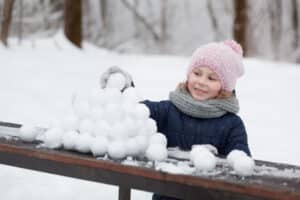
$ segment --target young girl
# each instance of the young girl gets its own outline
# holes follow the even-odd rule
[[[158,102],[146,101],[142,102],[149,108],[151,115],[149,116],[157,122],[158,131],[166,135],[168,143],[168,147],[178,147],[184,150],[190,150],[193,144],[209,144],[216,147],[220,156],[226,156],[233,150],[239,150],[243,151],[250,156],[250,152],[247,140],[247,134],[242,120],[237,114],[239,110],[239,104],[234,91],[237,79],[244,74],[244,67],[242,61],[242,49],[240,45],[234,41],[230,40],[219,43],[210,43],[199,48],[193,53],[187,72],[187,78],[185,82],[179,84],[176,90],[171,92],[168,100]],[[117,72],[123,73],[127,80],[127,87],[132,82],[131,77],[125,72],[118,68],[113,68],[106,73],[102,78],[101,84],[103,88],[110,74]],[[156,200],[175,199],[154,194],[152,198]]]

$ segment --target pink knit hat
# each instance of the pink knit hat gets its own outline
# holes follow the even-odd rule
[[[237,79],[244,74],[244,68],[242,60],[243,52],[242,47],[238,43],[233,40],[228,40],[218,43],[211,43],[204,45],[200,47],[193,53],[188,69],[188,74],[196,67],[208,67],[214,71],[220,79],[223,90],[230,91],[234,90],[236,83]]]

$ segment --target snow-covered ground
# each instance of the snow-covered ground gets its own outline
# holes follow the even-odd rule
[[[188,58],[182,57],[151,55],[153,56],[119,54],[100,49],[86,43],[83,50],[76,49],[59,34],[54,38],[34,41],[25,41],[19,47],[14,40],[10,41],[11,47],[6,49],[0,45],[0,121],[7,121],[28,124],[36,124],[42,126],[48,126],[53,120],[61,117],[70,108],[71,98],[74,93],[85,93],[99,86],[99,75],[109,66],[117,65],[128,71],[133,77],[138,90],[145,99],[160,100],[168,98],[169,91],[173,90],[179,82],[184,80]],[[246,75],[238,81],[237,93],[241,107],[240,114],[244,120],[248,131],[249,143],[254,158],[300,165],[300,149],[298,145],[300,138],[300,128],[298,122],[300,107],[300,95],[299,91],[300,83],[300,65],[285,63],[278,63],[253,59],[245,59]],[[22,198],[33,199],[94,199],[117,199],[117,187],[52,175],[0,165],[0,183],[1,199],[13,200]],[[151,193],[134,191],[132,199],[151,199]]]

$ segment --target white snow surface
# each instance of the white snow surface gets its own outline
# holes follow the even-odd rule
[[[43,39],[36,41],[33,46],[30,41],[25,41],[19,46],[16,40],[9,40],[10,48],[6,50],[1,44],[0,49],[1,62],[0,67],[0,121],[5,121],[26,124],[32,124],[47,127],[64,120],[59,119],[71,111],[70,103],[75,99],[69,98],[77,94],[85,94],[93,88],[98,88],[99,75],[110,66],[117,65],[130,73],[141,96],[147,99],[156,100],[167,99],[170,91],[175,89],[178,83],[185,80],[188,58],[171,56],[120,54],[97,48],[85,42],[82,50],[75,48],[60,34],[51,39]],[[300,83],[300,65],[266,61],[250,58],[244,60],[246,71],[245,75],[239,80],[236,88],[241,107],[240,114],[244,121],[248,134],[249,144],[253,157],[257,159],[300,165],[300,148],[298,148],[300,128],[298,124],[300,105],[300,95],[299,91]],[[87,199],[117,199],[117,187],[69,178],[2,165],[0,165],[0,180],[6,180],[0,182],[1,199],[14,200],[26,197],[33,200],[42,198],[46,200],[59,199],[72,199],[76,200]],[[132,199],[151,199],[151,193],[138,191],[132,192]],[[73,126],[74,118],[70,117],[65,120],[65,126]],[[184,168],[175,168],[163,166],[172,172],[185,171]],[[79,112],[86,113],[85,103],[78,105]],[[137,98],[128,93],[129,98]],[[54,137],[52,145],[57,145]],[[266,173],[270,171],[276,173],[271,170],[265,169]],[[145,113],[141,109],[141,114]]]

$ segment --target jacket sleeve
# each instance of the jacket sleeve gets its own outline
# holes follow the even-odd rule
[[[163,127],[166,123],[169,108],[169,104],[168,101],[163,101],[155,102],[147,100],[140,102],[146,105],[149,108],[150,112],[150,117],[157,122],[158,131],[161,131]]]
[[[250,152],[248,144],[248,140],[246,130],[243,121],[238,117],[235,124],[234,125],[229,131],[225,146],[224,154],[227,155],[233,150],[239,150],[243,151],[249,156],[251,156],[251,152]]]

